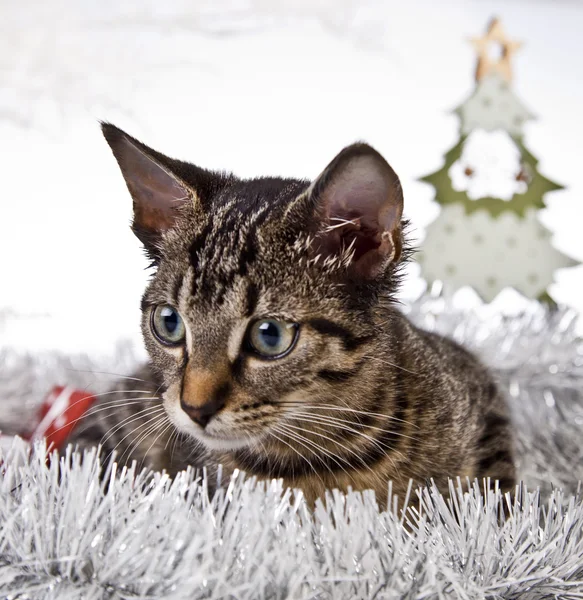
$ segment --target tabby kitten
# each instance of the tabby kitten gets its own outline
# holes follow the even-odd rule
[[[394,296],[407,252],[403,237],[403,195],[398,176],[379,153],[362,142],[343,149],[313,182],[273,177],[244,180],[230,174],[213,172],[159,154],[109,123],[102,127],[134,201],[133,231],[141,241],[156,270],[142,300],[142,330],[152,363],[132,385],[148,392],[132,392],[136,400],[98,407],[71,440],[84,445],[102,441],[106,451],[115,449],[122,462],[132,460],[173,473],[191,464],[223,464],[228,472],[238,468],[260,478],[283,478],[286,485],[302,489],[310,502],[331,488],[374,489],[380,503],[386,502],[389,479],[397,493],[404,495],[410,478],[420,484],[432,477],[443,490],[449,477],[493,477],[505,491],[515,485],[511,430],[504,401],[488,372],[475,357],[450,340],[418,329],[396,308]]]

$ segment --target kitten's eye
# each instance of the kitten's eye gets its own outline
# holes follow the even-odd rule
[[[293,347],[297,337],[298,325],[295,323],[291,323],[274,319],[263,319],[252,323],[248,331],[247,338],[252,350],[262,357],[267,358],[280,358],[289,352]]]
[[[156,307],[152,313],[151,322],[152,329],[157,338],[163,343],[167,345],[179,345],[185,340],[185,328],[183,320],[175,309],[167,305],[161,305]]]

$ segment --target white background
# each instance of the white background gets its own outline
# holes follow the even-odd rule
[[[539,119],[526,126],[525,144],[540,160],[539,171],[568,189],[548,195],[541,221],[555,233],[555,247],[583,261],[583,116],[583,4],[576,2],[542,1],[466,2],[348,0],[148,2],[56,0],[49,2],[0,0],[0,318],[0,345],[33,350],[55,348],[107,353],[119,338],[138,340],[139,299],[146,280],[145,260],[129,229],[131,201],[116,165],[98,129],[97,119],[108,119],[162,152],[209,168],[228,169],[244,177],[269,174],[314,177],[343,146],[361,138],[377,147],[399,173],[405,189],[406,214],[413,220],[417,241],[438,212],[432,188],[415,180],[440,167],[446,151],[458,140],[458,119],[450,111],[472,92],[475,54],[467,38],[482,34],[490,17],[499,15],[508,34],[526,43],[514,59],[514,91]],[[551,291],[556,299],[583,311],[583,266],[559,273]],[[415,265],[403,295],[413,297],[424,288]]]

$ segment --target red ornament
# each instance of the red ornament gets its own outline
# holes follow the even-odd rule
[[[41,406],[38,414],[37,423],[32,433],[27,438],[31,440],[46,438],[47,442],[47,448],[61,450],[67,438],[96,400],[95,396],[86,391],[69,387],[57,386],[52,389]]]

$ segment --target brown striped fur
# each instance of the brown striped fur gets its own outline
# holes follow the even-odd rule
[[[142,300],[144,338],[152,363],[127,388],[148,389],[151,399],[96,412],[76,431],[74,442],[91,444],[118,427],[105,446],[123,456],[172,473],[191,464],[223,464],[227,470],[240,469],[260,478],[282,477],[289,486],[301,488],[311,502],[330,488],[374,489],[381,504],[386,500],[388,480],[402,497],[411,478],[420,484],[432,477],[443,490],[449,477],[493,477],[507,491],[514,486],[511,430],[504,401],[488,372],[473,355],[449,340],[414,327],[399,310],[394,300],[401,266],[408,257],[401,218],[402,197],[398,178],[377,152],[362,144],[347,148],[315,182],[276,178],[241,180],[231,175],[214,173],[162,156],[109,124],[103,128],[134,199],[134,231],[144,244],[156,270]],[[288,355],[276,360],[261,360],[245,349],[245,331],[254,318],[275,317],[299,324],[297,345]],[[183,347],[164,347],[151,332],[151,310],[161,303],[177,308],[189,331]],[[339,236],[320,202],[327,196],[340,203],[347,225]],[[187,414],[212,404],[213,415],[204,429],[192,421]],[[340,159],[348,154],[350,161],[364,157],[366,176],[361,182]],[[377,170],[383,171],[377,185],[390,198],[372,218]],[[364,197],[354,214],[343,203],[349,186]],[[171,197],[172,211],[164,213],[164,195]],[[145,171],[155,182],[144,192]],[[172,177],[172,186],[164,187],[165,177]],[[149,405],[151,412],[137,413]]]

